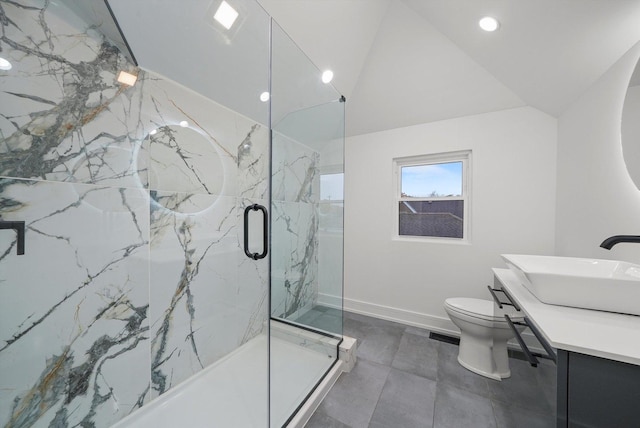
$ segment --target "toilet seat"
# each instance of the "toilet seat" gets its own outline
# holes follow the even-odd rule
[[[493,301],[473,298],[449,298],[445,300],[445,306],[449,308],[451,311],[482,320],[498,323],[506,323],[506,320],[503,315],[494,313],[494,305]],[[508,311],[503,311],[508,314],[513,321],[520,321],[524,318],[522,315]]]

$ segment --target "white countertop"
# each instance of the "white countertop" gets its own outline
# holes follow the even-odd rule
[[[502,285],[554,348],[562,349],[624,362],[640,365],[640,316],[628,315],[546,304],[541,302],[523,286],[513,272],[508,269],[492,269],[495,275]]]

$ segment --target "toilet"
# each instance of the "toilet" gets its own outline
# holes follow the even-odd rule
[[[522,320],[524,316],[517,314],[515,310],[499,311],[494,312],[494,305],[493,301],[472,298],[449,298],[445,300],[444,307],[452,322],[460,329],[461,333],[458,357],[458,362],[467,369],[483,376],[496,380],[510,377],[510,373],[507,349],[507,341],[515,336],[502,313],[507,313],[514,322]],[[516,326],[519,332],[523,330],[524,326]]]

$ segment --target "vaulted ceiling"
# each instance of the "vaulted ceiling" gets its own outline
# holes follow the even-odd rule
[[[640,0],[260,0],[263,6],[321,69],[330,68],[335,72],[334,85],[347,99],[347,135],[354,135],[479,113],[528,105],[557,117],[606,71],[619,58],[640,39]],[[495,16],[502,24],[495,33],[484,33],[476,23],[484,15]]]

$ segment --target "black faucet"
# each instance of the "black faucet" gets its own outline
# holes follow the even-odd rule
[[[600,247],[610,250],[613,246],[619,243],[640,243],[640,236],[636,235],[616,235],[608,238],[603,241],[600,245]]]

